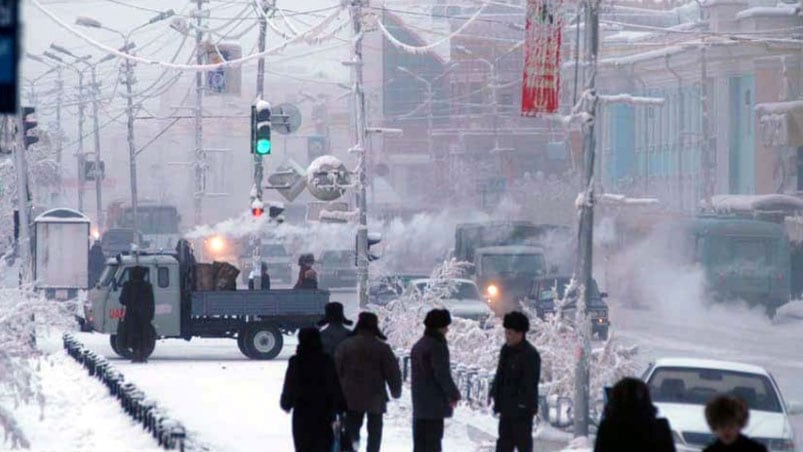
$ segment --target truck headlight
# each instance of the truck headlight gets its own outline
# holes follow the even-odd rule
[[[487,285],[486,292],[489,298],[494,299],[499,295],[499,290],[497,286],[493,284]]]

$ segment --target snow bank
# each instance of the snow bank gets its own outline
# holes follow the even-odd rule
[[[772,114],[784,114],[799,111],[803,111],[803,100],[796,100],[792,101],[777,102],[763,103],[757,103],[754,108],[759,115]]]
[[[759,17],[786,17],[798,15],[800,9],[798,5],[782,4],[777,4],[779,5],[769,7],[767,6],[759,6],[745,9],[736,14],[736,19],[743,19]]]

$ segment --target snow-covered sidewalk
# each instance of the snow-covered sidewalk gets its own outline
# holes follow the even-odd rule
[[[138,424],[122,411],[117,400],[109,395],[108,389],[97,379],[89,377],[85,369],[62,350],[57,350],[42,360],[39,374],[45,398],[44,410],[38,404],[21,405],[14,410],[15,417],[31,443],[31,450],[41,452],[89,452],[162,451],[152,437]],[[9,445],[0,443],[1,450]]]

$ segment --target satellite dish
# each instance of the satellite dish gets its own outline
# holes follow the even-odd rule
[[[332,201],[337,199],[344,194],[351,184],[351,174],[340,160],[330,155],[324,155],[314,160],[309,166],[307,170],[307,187],[309,192],[317,199],[324,201]]]

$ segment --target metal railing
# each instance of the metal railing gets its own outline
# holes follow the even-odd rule
[[[144,392],[131,382],[126,382],[123,374],[112,366],[107,359],[86,348],[69,333],[64,333],[63,338],[64,347],[68,354],[85,367],[91,376],[98,378],[109,388],[111,395],[118,399],[124,411],[135,420],[141,423],[146,430],[151,434],[161,447],[168,450],[177,449],[184,452],[187,437],[185,428],[181,423],[171,417],[154,400],[147,398]]]

